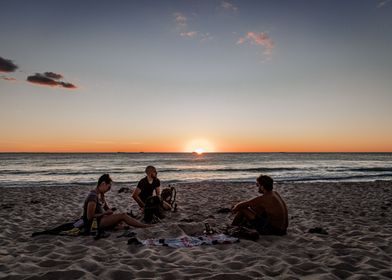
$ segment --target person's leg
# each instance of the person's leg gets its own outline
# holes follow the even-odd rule
[[[127,224],[134,227],[138,227],[142,228],[150,226],[145,224],[144,224],[133,218],[129,216],[125,213],[120,213],[122,214],[115,214],[109,215],[102,217],[101,221],[100,222],[100,227],[105,228],[111,227],[114,226],[123,221]]]
[[[150,227],[152,225],[149,225],[142,223],[136,219],[133,218],[129,216],[125,213],[120,214],[123,215],[124,218],[123,221],[130,226],[142,228]]]
[[[265,212],[260,215],[256,216],[256,218],[255,219],[251,221],[251,226],[257,230],[261,235],[268,235],[269,233],[268,227],[269,225],[269,219],[267,213],[266,214]]]
[[[248,209],[242,209],[238,212],[233,220],[232,224],[233,226],[237,226],[241,225],[245,222],[249,222],[255,219],[256,218],[256,214],[252,209],[246,208]]]

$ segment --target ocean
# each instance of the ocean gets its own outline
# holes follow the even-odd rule
[[[157,168],[159,177],[163,186],[176,183],[208,181],[254,182],[256,177],[260,174],[270,175],[276,182],[363,181],[392,180],[392,153],[208,153],[200,155],[188,153],[0,153],[0,187],[49,186],[88,185],[94,186],[99,176],[105,173],[110,173],[116,185],[133,187],[144,175],[144,170],[147,165],[153,165]]]

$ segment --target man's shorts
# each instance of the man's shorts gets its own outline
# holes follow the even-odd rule
[[[253,227],[262,235],[276,235],[280,236],[288,234],[286,230],[284,230],[280,229],[273,226],[269,223],[268,215],[266,213],[262,213],[264,214],[258,216],[253,220],[250,222],[252,226]]]

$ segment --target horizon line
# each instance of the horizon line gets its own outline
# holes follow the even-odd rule
[[[94,152],[89,151],[83,152],[85,151],[74,151],[76,152],[65,151],[59,152],[55,151],[51,152],[39,151],[40,152],[35,151],[31,151],[18,152],[14,151],[6,152],[1,152],[0,150],[0,154],[193,154],[200,155],[194,152],[142,152],[144,151],[138,152],[106,152],[92,151]],[[378,152],[370,151],[330,151],[326,152],[318,151],[297,151],[275,152],[263,152],[261,151],[249,152],[243,151],[245,152],[203,152],[201,155],[206,154],[252,154],[261,153],[268,154],[266,153],[274,154],[272,153],[288,154],[313,153],[325,154],[332,153],[357,153],[355,154],[364,153],[392,153],[392,151],[376,151]]]

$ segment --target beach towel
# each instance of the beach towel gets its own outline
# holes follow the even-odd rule
[[[66,223],[48,230],[41,231],[32,233],[32,237],[39,235],[52,235],[73,236],[77,236],[84,235],[84,228],[83,219],[81,218],[72,222]],[[97,222],[95,218],[93,222],[91,229],[93,230],[89,233],[92,235],[96,235],[97,226]]]
[[[165,246],[173,248],[195,247],[196,246],[206,245],[227,244],[231,244],[239,241],[239,238],[229,236],[224,234],[216,234],[212,235],[192,236],[184,236],[176,238],[167,238],[157,239],[159,238],[152,239],[140,240],[136,238],[132,238],[128,240],[128,244],[137,244],[147,246]]]

